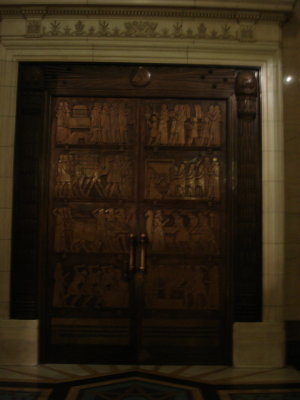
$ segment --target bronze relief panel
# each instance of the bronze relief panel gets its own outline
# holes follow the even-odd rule
[[[117,207],[119,208],[108,207],[104,205],[100,206],[95,204],[70,204],[67,206],[53,208],[54,235],[53,244],[53,251],[57,253],[127,253],[129,250],[129,234],[134,231],[135,206],[128,206],[127,208]]]
[[[218,309],[220,305],[220,276],[219,265],[215,264],[207,265],[200,265],[196,263],[185,263],[178,265],[174,259],[174,264],[169,265],[159,264],[153,264],[149,270],[145,280],[145,304],[146,308],[160,310],[164,309],[173,310],[192,310],[197,311]]]
[[[164,157],[160,154],[154,158],[154,154],[149,154],[149,158],[146,160],[145,198],[157,200],[164,199],[194,199],[216,201],[220,201],[220,192],[221,170],[219,155],[214,155],[200,154],[195,157],[188,154],[184,154],[167,153]]]
[[[182,102],[177,102],[171,101],[163,103],[159,101],[145,105],[144,130],[146,134],[148,145],[171,146],[185,146],[216,147],[221,145],[221,138],[225,120],[224,111],[224,104],[216,102],[212,103],[205,101],[189,101]]]
[[[81,99],[65,99],[57,98],[56,108],[55,131],[57,144],[123,144],[132,141],[134,126],[133,122],[136,108],[135,102],[127,99],[91,99],[87,100]]]
[[[149,246],[151,253],[174,254],[210,255],[215,256],[220,255],[220,215],[218,211],[202,210],[190,210],[165,208],[163,209],[148,209],[145,213],[145,226],[147,235],[149,239]]]
[[[76,149],[59,154],[56,162],[55,177],[55,185],[54,194],[56,198],[74,198],[86,199],[90,198],[105,199],[114,199],[118,198],[127,199],[132,197],[134,189],[133,166],[133,161],[130,152],[110,152],[91,149]]]
[[[55,266],[53,296],[53,308],[99,309],[112,308],[124,308],[128,307],[128,301],[129,297],[128,288],[128,283],[124,278],[124,272],[122,266],[86,263],[68,265],[66,262],[57,262]]]

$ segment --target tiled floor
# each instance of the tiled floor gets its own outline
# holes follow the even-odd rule
[[[57,364],[45,364],[36,366],[0,366],[0,400],[121,400],[183,400],[187,399],[192,400],[300,400],[300,371],[290,367],[279,369],[239,369],[223,366],[178,366],[173,365],[161,366],[147,365],[143,366],[129,365],[79,365]]]
[[[126,365],[82,365],[60,364],[46,364],[35,366],[0,366],[0,381],[44,382],[61,382],[85,378],[92,378],[104,375],[110,375],[123,373],[133,371],[142,371],[175,378],[191,380],[204,383],[221,384],[228,384],[283,383],[300,383],[300,371],[290,367],[279,369],[232,368],[225,366],[171,366],[173,365],[164,366],[144,365],[146,366]]]

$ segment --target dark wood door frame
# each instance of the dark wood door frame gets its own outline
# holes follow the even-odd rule
[[[103,95],[108,92],[103,81],[96,91],[92,80],[101,82],[100,64],[50,63],[20,63],[20,70],[15,160],[14,209],[12,259],[11,318],[34,319],[40,318],[44,311],[41,299],[46,279],[43,275],[43,257],[47,235],[47,224],[45,218],[45,210],[41,205],[47,203],[47,189],[49,143],[47,139],[49,110],[51,105],[51,97],[55,95],[76,95],[82,84],[82,74],[90,76],[90,84],[84,87],[86,95]],[[232,219],[232,256],[229,262],[232,267],[230,279],[232,283],[228,289],[228,300],[232,305],[229,311],[228,324],[230,333],[232,323],[236,321],[247,322],[259,321],[261,317],[262,280],[261,272],[261,166],[260,110],[259,95],[259,70],[252,68],[200,66],[177,66],[178,73],[183,74],[191,69],[197,70],[197,83],[186,81],[186,87],[192,97],[208,97],[212,95],[216,98],[226,99],[229,105],[230,115],[228,115],[230,133],[234,138],[229,152],[230,158],[228,175],[232,193],[231,199]],[[147,66],[152,73],[151,85],[141,65],[112,65],[112,69],[122,67],[133,70],[128,79],[126,93],[130,92],[132,97],[139,97],[142,86],[145,90],[146,96],[155,97],[161,92],[163,84],[170,84],[168,66],[160,66],[165,71],[160,75],[164,78],[155,82],[155,74],[159,66]],[[121,96],[125,93],[118,86],[118,79],[115,78],[115,89],[109,89],[110,96]],[[181,91],[174,85],[173,94],[180,96]]]

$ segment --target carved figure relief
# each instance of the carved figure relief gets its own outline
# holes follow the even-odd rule
[[[207,110],[203,110],[200,104],[185,104],[167,105],[168,104],[157,105],[153,104],[148,106],[145,116],[145,122],[149,145],[189,146],[202,146],[206,147],[213,146],[219,146],[221,142],[221,129],[222,117],[220,107],[216,104],[212,104],[208,106]]]
[[[71,105],[66,101],[60,101],[57,106],[56,113],[56,140],[58,144],[123,144],[127,142],[129,138],[131,112],[129,104],[122,102],[103,102],[97,101],[88,105],[82,104]]]
[[[55,196],[58,198],[77,198],[75,197],[86,198],[94,197],[101,198],[127,198],[132,196],[133,187],[132,164],[132,160],[128,156],[116,154],[101,153],[87,150],[82,150],[65,153],[60,155],[58,160],[55,184]]]
[[[195,158],[191,160],[177,161],[171,159],[155,160],[147,160],[146,165],[146,197],[150,199],[166,199],[177,198],[211,200],[220,201],[220,164],[217,157],[205,156],[201,158]]]
[[[152,267],[154,271],[150,271],[146,279],[145,286],[145,302],[147,308],[162,309],[212,310],[218,308],[220,304],[219,293],[220,288],[219,275],[219,267],[216,265],[211,266],[197,265],[184,265],[179,267],[172,265],[159,265]]]
[[[179,105],[175,105],[174,110],[173,117],[170,129],[169,143],[172,145],[184,145],[185,143],[185,122],[189,119],[191,114],[190,107],[189,105],[185,104],[181,104]]]
[[[87,253],[103,252],[101,253],[126,253],[129,249],[129,234],[133,229],[131,225],[133,217],[134,209],[112,208],[98,208],[90,209],[89,212],[82,212],[78,209],[69,207],[61,207],[53,209],[54,223],[54,252],[61,253],[67,252],[76,253],[82,252]]]
[[[257,77],[253,71],[243,71],[238,74],[235,87],[237,96],[238,104],[238,112],[240,117],[246,120],[252,120],[256,117],[257,109],[256,99],[257,95],[258,87]]]
[[[161,210],[154,210],[150,209],[145,212],[146,222],[146,230],[153,253],[166,253],[170,252],[177,253],[184,253],[188,252],[194,254],[205,254],[215,255],[219,254],[219,227],[220,223],[218,214],[215,212],[205,211],[199,212],[183,210],[173,210],[169,209]]]
[[[63,101],[65,102],[60,102],[56,111],[57,123],[56,133],[57,137],[57,142],[60,143],[67,143],[68,141],[69,136],[70,132],[69,128],[70,110],[68,103],[69,102]]]
[[[111,265],[100,265],[80,264],[67,267],[61,263],[57,263],[55,267],[53,301],[53,306],[57,308],[68,308],[70,307],[85,308],[91,307],[96,308],[124,308],[128,306],[128,286],[122,277],[122,270]]]

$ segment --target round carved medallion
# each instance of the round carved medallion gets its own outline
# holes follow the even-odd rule
[[[133,86],[140,87],[144,87],[148,85],[150,83],[151,79],[151,74],[149,70],[144,67],[140,66],[133,71],[130,77],[130,81]]]

